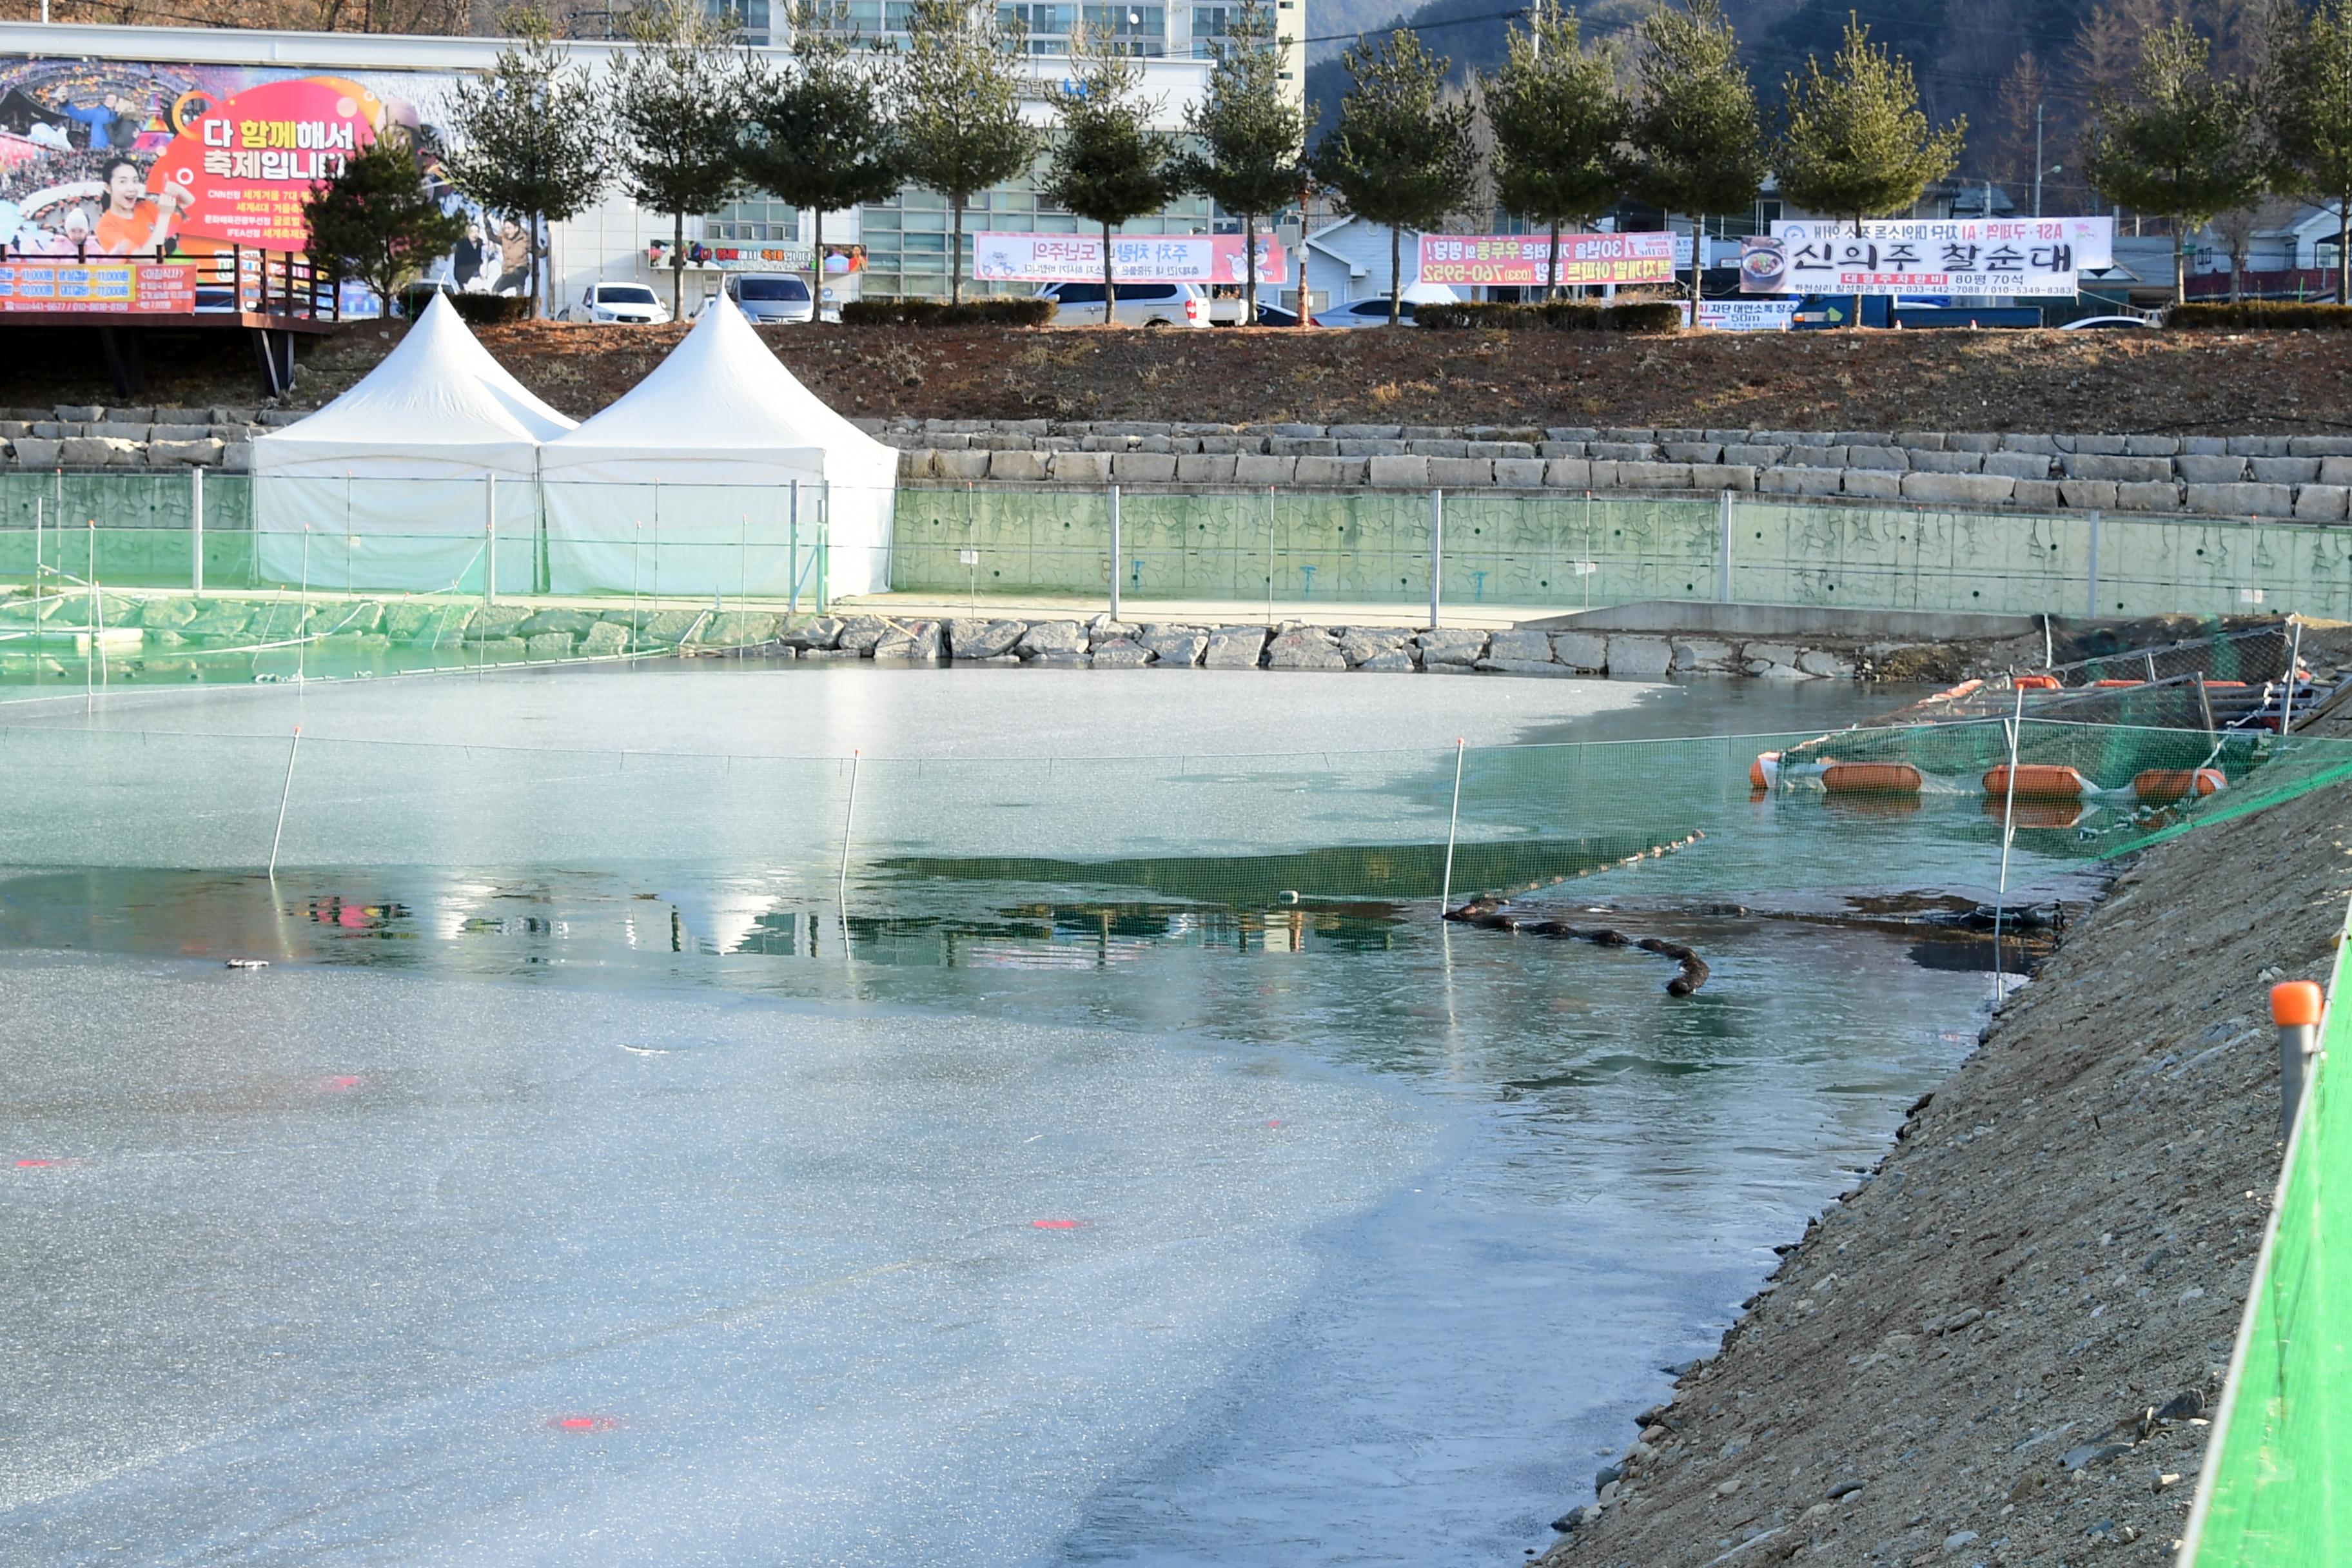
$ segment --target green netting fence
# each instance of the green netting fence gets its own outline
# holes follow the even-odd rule
[[[2352,1060],[2352,1007],[2341,1006],[2352,965],[2352,941],[2339,940],[2317,1059],[2297,1113],[2283,1173],[2179,1561],[2189,1568],[2294,1568],[2344,1561],[2352,1545],[2352,1236],[2337,1237],[2336,1195],[2352,1193],[2352,1100],[2336,1066]]]

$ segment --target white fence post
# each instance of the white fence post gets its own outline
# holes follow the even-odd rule
[[[205,500],[204,478],[205,470],[200,465],[191,467],[191,504],[192,594],[202,596],[204,591],[204,523]]]
[[[1433,489],[1431,492],[1430,552],[1430,568],[1431,572],[1429,624],[1432,630],[1439,629],[1441,622],[1442,598],[1442,557],[1444,525],[1443,489]]]

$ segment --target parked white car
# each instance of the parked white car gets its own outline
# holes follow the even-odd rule
[[[790,274],[748,273],[729,276],[725,287],[726,293],[736,303],[747,320],[755,324],[807,323],[815,317],[815,303],[806,279]]]
[[[1183,326],[1205,329],[1211,325],[1208,292],[1199,285],[1191,283],[1135,282],[1117,284],[1116,316],[1120,324],[1152,326]],[[1055,325],[1099,324],[1105,321],[1104,290],[1102,283],[1064,282],[1044,285],[1038,291],[1039,297],[1055,299],[1057,307],[1054,321]]]
[[[1348,328],[1384,327],[1390,324],[1389,297],[1384,293],[1356,300],[1320,312],[1314,318],[1318,326]],[[1403,288],[1400,311],[1400,325],[1412,325],[1415,305],[1433,302],[1457,303],[1457,297],[1448,286],[1415,283]]]
[[[570,321],[602,323],[657,324],[670,321],[669,311],[651,287],[637,283],[606,283],[591,284],[583,293],[580,302],[567,313]]]

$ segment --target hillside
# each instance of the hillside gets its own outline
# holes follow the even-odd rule
[[[1636,338],[1602,334],[1390,331],[784,328],[764,333],[786,365],[838,409],[854,416],[1541,426],[1635,426],[1807,429],[2325,434],[2352,428],[2352,334],[2263,333],[1874,331]],[[683,331],[539,323],[484,330],[482,342],[540,395],[576,416],[595,412],[648,373]],[[143,403],[194,406],[254,403],[253,373],[240,344],[221,343],[201,357],[151,356]],[[42,349],[28,334],[5,398],[17,405],[114,404],[97,355],[62,337]],[[391,329],[358,326],[305,351],[294,403],[316,407],[357,380],[391,348]]]

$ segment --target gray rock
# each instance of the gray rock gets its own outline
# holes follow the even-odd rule
[[[978,616],[957,616],[947,623],[947,654],[951,659],[994,658],[1013,651],[1013,647],[1030,627],[1027,621],[999,621]]]
[[[2116,484],[2111,480],[2070,479],[2058,481],[2063,505],[2070,509],[2114,508],[2116,501]]]
[[[1745,660],[1742,668],[1752,678],[1770,682],[1799,682],[1809,681],[1816,678],[1790,666],[1753,658]]]
[[[1111,481],[1113,458],[1109,453],[1070,451],[1052,453],[1048,460],[1048,470],[1053,481],[1060,483],[1098,485]]]
[[[782,640],[797,648],[832,648],[836,645],[844,624],[838,617],[827,616],[813,618],[800,626],[786,632]],[[630,623],[634,617],[627,612],[607,613],[605,619],[624,624]]]
[[[1822,445],[1796,444],[1790,447],[1784,466],[1795,468],[1842,468],[1847,466],[1845,447]]]
[[[465,640],[470,643],[517,636],[520,628],[534,613],[529,606],[501,604],[484,605],[476,610],[466,628]],[[282,630],[274,626],[256,628],[264,635],[284,635]],[[282,606],[271,605],[264,609],[265,617]]]
[[[1015,650],[1026,660],[1051,654],[1085,653],[1088,648],[1088,640],[1085,629],[1075,621],[1048,621],[1031,625],[1019,642]]]
[[[1357,663],[1352,667],[1360,670],[1381,672],[1412,672],[1417,668],[1410,653],[1402,647],[1393,647],[1375,654]]]
[[[1229,484],[1234,482],[1236,458],[1232,455],[1193,454],[1177,456],[1175,477],[1178,482],[1191,484]]]
[[[937,662],[942,656],[943,651],[940,622],[922,619],[906,624],[901,629],[877,642],[874,649],[875,658],[919,662]]]
[[[1561,632],[1551,635],[1552,658],[1563,666],[1585,672],[1601,672],[1607,668],[1607,638],[1595,633]]]
[[[1156,668],[1187,668],[1198,662],[1209,645],[1210,638],[1206,631],[1196,627],[1153,626],[1147,628],[1138,640],[1139,645],[1153,655]]]
[[[1891,471],[1861,469],[1849,468],[1842,471],[1841,492],[1848,496],[1891,500],[1900,498],[1903,475]]]
[[[1110,459],[1111,477],[1121,483],[1164,483],[1175,480],[1179,458],[1173,455],[1144,452],[1130,452],[1113,455]]]
[[[1558,457],[1547,458],[1544,464],[1544,482],[1548,488],[1582,489],[1594,488],[1593,465],[1588,458]]]
[[[1661,443],[1661,448],[1667,461],[1693,464],[1715,464],[1723,461],[1721,443],[1701,441],[1666,441]]]
[[[1236,458],[1235,481],[1240,484],[1254,486],[1283,486],[1294,483],[1298,458],[1294,456],[1243,455]]]
[[[2319,478],[2320,458],[2290,456],[2275,458],[2254,458],[2248,464],[2252,480],[2264,483],[2294,485],[2315,481]]]
[[[2146,457],[2173,457],[2182,449],[2178,437],[2151,435],[2129,435],[2125,437],[2125,449],[2127,455]]]
[[[1141,668],[1153,662],[1153,654],[1135,640],[1118,639],[1096,647],[1093,650],[1093,662],[1096,668]]]
[[[1301,487],[1360,487],[1366,482],[1369,459],[1345,457],[1302,457],[1296,459],[1293,484]]]
[[[2123,482],[2116,485],[2116,504],[2118,510],[2129,511],[2176,511],[2180,504],[2180,487],[2170,480],[2141,483]]]
[[[2173,466],[2178,477],[2186,482],[2199,484],[2235,483],[2244,479],[2247,474],[2247,460],[2243,457],[2185,455],[2173,459]],[[2352,459],[2346,462],[2347,473],[2352,473]]]
[[[129,465],[144,457],[140,444],[125,439],[100,437],[66,437],[60,444],[60,461],[68,468],[89,468]]]
[[[1488,659],[1496,661],[1549,663],[1554,659],[1549,636],[1541,630],[1507,630],[1492,634],[1486,656]]]
[[[1759,661],[1793,668],[1797,665],[1800,650],[1793,646],[1769,642],[1750,642],[1741,649],[1741,658],[1750,666]]]
[[[1034,451],[1013,451],[999,449],[989,453],[987,477],[992,480],[1019,482],[1043,482],[1047,477],[1045,456]],[[1162,459],[1169,462],[1172,472],[1172,459]]]
[[[1717,671],[1737,667],[1735,653],[1731,645],[1718,640],[1701,638],[1678,638],[1672,641],[1673,658],[1671,667],[1677,673]]]
[[[2010,453],[2039,454],[2047,457],[2058,456],[2058,447],[2053,437],[2045,435],[2005,434],[2000,437],[2000,450]]]
[[[558,608],[541,610],[530,615],[516,627],[517,634],[528,637],[555,633],[574,637],[583,636],[600,623],[597,617],[583,611]]]
[[[857,615],[845,618],[839,634],[833,646],[867,656],[884,637],[898,628],[883,617],[868,615]]]
[[[1349,665],[1335,637],[1322,628],[1298,628],[1276,635],[1266,647],[1265,665],[1270,669],[1345,669]]]
[[[1911,472],[1901,477],[1900,489],[1903,498],[1929,503],[1969,506],[1999,505],[2011,500],[2017,482],[2013,478],[1992,474],[1943,473]]]
[[[524,640],[525,657],[531,661],[544,661],[571,658],[574,652],[574,639],[566,634],[551,632],[533,636]]]
[[[1269,635],[1265,628],[1258,626],[1230,626],[1220,628],[1210,634],[1202,662],[1208,668],[1256,668]]]
[[[2347,497],[2352,497],[2352,490],[2341,485],[2306,484],[2296,489],[2294,503],[2294,516],[2301,520],[2323,521],[2341,521],[2347,517]]]
[[[1801,653],[1797,660],[1797,668],[1807,674],[1829,679],[1852,679],[1854,673],[1853,664],[1841,655],[1824,649],[1809,649]]]
[[[16,464],[26,468],[53,468],[60,464],[62,442],[26,436],[16,438],[9,444]]]
[[[578,652],[584,657],[612,657],[627,651],[630,638],[627,628],[615,623],[600,620],[588,628],[578,643]]]
[[[1384,654],[1402,650],[1408,635],[1401,631],[1350,629],[1340,636],[1339,644],[1341,653],[1352,667]],[[1411,655],[1406,654],[1407,663],[1411,664]]]
[[[1499,458],[1493,460],[1492,468],[1494,483],[1498,487],[1516,489],[1536,489],[1543,487],[1546,481],[1546,463],[1544,459],[1534,458]]]
[[[1445,628],[1421,632],[1414,640],[1421,653],[1421,662],[1425,668],[1442,666],[1470,668],[1485,656],[1489,637],[1484,631]]]
[[[1749,465],[1715,464],[1711,465],[1693,465],[1691,468],[1691,489],[1710,491],[1753,492],[1756,488],[1757,469]]]
[[[1758,482],[1759,492],[1804,495],[1832,495],[1839,493],[1842,470],[1836,468],[1792,466],[1767,468],[1759,473]]]
[[[1415,455],[1388,457],[1377,456],[1369,458],[1368,482],[1371,487],[1424,489],[1430,485],[1429,458]]]
[[[2284,517],[2292,515],[2293,496],[2289,486],[2273,484],[2242,483],[2209,485],[2191,484],[2186,487],[2185,506],[2192,511],[2219,516],[2256,516]]]
[[[1989,433],[1947,433],[1944,437],[1944,449],[1948,451],[1961,451],[1990,454],[2000,450],[2000,437]]]
[[[1790,447],[1780,444],[1728,443],[1722,447],[1720,461],[1731,465],[1741,465],[1759,468],[1780,465]]]
[[[1912,450],[1910,467],[1914,472],[1942,474],[1978,474],[1984,471],[1984,454],[1963,450]]]
[[[2047,480],[2051,475],[2051,459],[2043,454],[2002,451],[1986,453],[1982,471],[1989,475],[2000,475],[2020,480]]]
[[[2016,481],[2011,501],[2015,506],[2045,510],[2058,509],[2063,503],[2060,485],[2057,481],[2020,479]]]
[[[1688,465],[1632,461],[1620,461],[1618,465],[1617,484],[1623,488],[1685,489],[1693,488],[1692,469]]]
[[[1631,636],[1613,636],[1609,639],[1608,673],[1612,679],[1664,679],[1672,667],[1672,649],[1667,638]]]
[[[934,450],[929,454],[931,470],[939,479],[973,482],[989,478],[992,456],[988,450]]]
[[[1478,672],[1517,676],[1570,678],[1578,673],[1549,660],[1497,659],[1487,658],[1478,661],[1475,668]]]
[[[1878,469],[1904,471],[1910,468],[1909,457],[1901,447],[1849,445],[1847,448],[1847,468],[1857,469]]]

